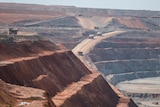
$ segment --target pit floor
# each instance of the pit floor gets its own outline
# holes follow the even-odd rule
[[[128,92],[141,93],[156,93],[154,94],[159,93],[160,95],[160,77],[154,77],[150,78],[145,78],[137,79],[129,81],[120,82],[120,83],[116,85],[117,88],[124,91]]]
[[[141,93],[156,94],[160,94],[160,77],[153,77],[151,78],[145,78],[137,79],[129,81],[120,82],[120,83],[115,86],[123,92],[132,93]],[[138,107],[160,107],[160,98],[155,98],[157,99],[151,98],[132,98],[137,104],[138,102]],[[153,103],[158,102],[158,105],[157,105]]]

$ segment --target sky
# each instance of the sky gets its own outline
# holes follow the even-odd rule
[[[140,10],[153,10],[160,11],[160,0],[0,0],[0,2],[8,2],[19,3],[36,4],[54,5],[63,5],[70,6],[83,7],[94,8],[98,8],[115,9],[123,9]]]

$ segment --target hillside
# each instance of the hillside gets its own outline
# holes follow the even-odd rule
[[[24,6],[21,6],[17,4],[6,4],[0,3],[1,7],[0,5],[1,9],[0,7],[0,18],[1,16],[0,22],[4,24],[10,25],[18,22],[25,22],[23,21],[29,22],[38,21],[52,19],[57,17],[66,16],[66,14],[59,12],[52,12],[48,10],[44,10],[46,9],[42,10],[41,9],[39,10],[35,10],[31,8],[30,9],[27,5],[26,9]]]
[[[73,13],[78,15],[80,14],[88,16],[92,16],[96,15],[103,16],[130,16],[142,18],[149,17],[156,17],[160,15],[160,13],[158,11],[154,11],[138,10],[126,10],[110,9],[103,9],[87,8],[79,8],[72,6],[58,6],[48,5],[50,6],[42,5],[26,4],[7,3],[0,3],[0,8],[5,10],[9,8],[13,10],[19,10],[24,11],[28,10],[41,11],[60,12],[64,12],[69,14],[73,14]]]
[[[81,41],[87,37],[81,35],[86,32],[90,32],[91,33],[101,31],[99,32],[104,32],[104,33],[116,30],[159,30],[160,28],[159,24],[160,20],[160,12],[156,11],[132,10],[125,10],[107,9],[103,9],[83,8],[79,8],[71,6],[51,6],[27,4],[4,3],[0,3],[0,17],[1,15],[0,24],[1,26],[6,28],[14,26],[19,28],[20,31],[29,32],[34,32],[43,37],[51,39],[52,41],[56,43],[60,43],[66,46],[67,48],[72,49]]]
[[[1,60],[0,65],[0,77],[4,82],[1,83],[7,85],[2,87],[2,94],[0,94],[0,98],[3,98],[0,103],[0,104],[4,105],[8,104],[4,98],[8,98],[11,100],[9,104],[11,106],[18,105],[24,102],[29,106],[36,106],[37,104],[42,107],[46,107],[46,103],[50,107],[66,107],[70,104],[70,107],[77,105],[77,107],[86,106],[86,107],[91,106],[96,106],[100,105],[101,107],[105,106],[114,107],[118,107],[118,104],[123,103],[123,105],[130,107],[137,107],[129,98],[125,97],[124,98],[125,102],[119,100],[124,97],[120,97],[116,93],[99,73],[95,73],[95,71],[90,70],[70,51],[59,48],[59,50],[55,49],[55,44],[49,42],[37,41],[32,43],[26,42],[18,43],[14,42],[15,50],[22,50],[16,52],[28,52],[22,56],[13,57],[10,54],[10,59]],[[10,48],[6,48],[5,49],[6,45],[12,46],[9,44],[4,44],[3,43],[3,48],[0,48],[7,53],[10,51]],[[13,85],[13,89],[8,87],[8,86],[5,82]],[[30,51],[26,51],[27,48],[22,48],[28,46],[29,49],[37,49]],[[3,89],[4,90],[8,91],[3,93]],[[32,48],[30,45],[27,44],[32,44]],[[41,46],[38,49],[37,46]],[[33,88],[27,88],[31,86]],[[42,89],[39,92],[38,89]],[[87,100],[89,102],[83,102]],[[109,98],[112,96],[112,99]],[[21,95],[21,97],[17,96]],[[29,92],[27,91],[32,90]]]
[[[45,41],[41,40],[43,41],[38,41],[30,42],[32,41],[17,42],[19,43],[13,42],[8,42],[10,43],[6,42],[6,43],[1,42],[0,45],[0,51],[1,49],[0,57],[0,61],[3,61],[12,59],[22,57],[29,57],[29,56],[31,57],[36,55],[40,53],[42,53],[46,51],[54,51],[58,49],[60,47],[58,47],[53,43],[52,43],[49,41]]]
[[[55,107],[55,105],[51,102],[50,98],[47,93],[43,90],[31,88],[29,87],[19,86],[11,84],[5,83],[4,81],[0,80],[0,106],[3,107],[16,107],[25,106],[29,105],[31,107],[35,106],[42,107],[46,106],[49,107]]]

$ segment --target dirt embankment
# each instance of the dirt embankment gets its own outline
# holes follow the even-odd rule
[[[88,17],[90,18],[86,17],[77,17],[79,21],[79,23],[83,28],[88,29],[95,29],[95,27],[97,27],[101,28],[105,26],[112,18],[113,17],[107,17],[99,16],[96,16],[92,17]]]
[[[146,78],[151,78],[152,81],[154,76],[155,77],[159,77],[160,75],[159,57],[160,51],[160,46],[159,39],[160,41],[159,32],[153,31],[154,32],[148,31],[132,31],[130,32],[126,32],[113,37],[109,38],[105,40],[101,43],[97,44],[93,50],[89,53],[89,56],[100,72],[104,74],[106,77],[106,79],[114,85],[119,84],[119,82],[127,81],[123,83],[124,88],[122,90],[122,84],[119,88],[123,91],[122,92],[128,96],[133,98],[133,100],[137,102],[137,104],[140,102],[146,102],[146,101],[151,103],[155,101],[159,98],[159,85],[155,84],[155,82],[149,82],[143,79]],[[130,81],[135,79],[139,79],[143,80],[143,83],[137,83],[139,82],[131,83]],[[132,91],[128,92],[130,88]],[[141,88],[139,87],[143,87],[143,89]],[[149,104],[144,104],[147,105]]]
[[[59,48],[60,47],[58,47],[53,43],[49,41],[32,41],[34,42],[28,41],[23,41],[25,42],[21,42],[15,43],[17,42],[12,42],[0,43],[0,61],[8,60],[11,59],[20,57],[24,57],[35,56],[39,53],[43,53],[45,51],[54,51]]]
[[[32,57],[27,59],[24,58],[24,61],[21,57],[21,60],[5,61],[5,64],[2,64],[4,62],[1,62],[0,71],[0,78],[6,82],[13,84],[21,85],[24,86],[28,86],[32,87],[46,90],[50,95],[51,96],[55,95],[58,91],[60,91],[69,84],[73,82],[77,81],[83,76],[90,73],[90,72],[70,51],[66,51],[68,52],[59,52],[48,54],[43,56],[35,57],[36,58]]]
[[[0,107],[22,107],[20,106],[27,107],[44,107],[45,106],[50,107],[56,107],[52,101],[51,100],[50,96],[48,96],[48,94],[43,90],[27,87],[15,85],[10,84],[3,82],[5,81],[0,80]]]
[[[114,89],[114,92],[111,87],[109,85],[104,79],[101,75],[97,75],[92,77],[96,77],[91,79],[89,78],[87,79],[91,82],[90,83],[83,86],[82,86],[81,90],[77,91],[77,93],[73,95],[64,102],[60,107],[71,107],[77,105],[75,104],[79,104],[75,107],[106,107],[106,106],[111,107],[136,107],[135,103],[132,102],[129,98],[122,96],[117,95],[117,93]],[[92,88],[95,87],[97,88]]]
[[[0,18],[0,23],[7,24],[11,24],[19,22],[27,22],[38,21],[42,20],[53,19],[59,17],[66,16],[68,16],[63,13],[57,12],[42,11],[38,10],[17,10],[11,9],[7,8],[9,9],[0,9],[0,14],[1,20]]]
[[[74,55],[71,51],[63,50],[54,50],[52,51],[35,51],[34,56],[27,54],[29,56],[20,57],[16,58],[12,56],[12,59],[6,60],[2,60],[0,66],[0,79],[8,83],[17,85],[13,89],[9,89],[5,87],[3,89],[9,91],[7,92],[0,95],[2,97],[6,96],[6,98],[11,98],[11,104],[15,101],[12,105],[20,104],[31,107],[39,104],[38,107],[44,107],[47,103],[51,107],[57,106],[58,107],[68,107],[68,106],[72,107],[91,106],[96,106],[107,107],[105,106],[114,107],[123,107],[125,106],[119,106],[122,97],[119,96],[116,91],[113,91],[112,89],[104,79],[99,73],[92,72]],[[136,107],[135,103],[132,102],[131,102],[129,98],[123,100],[125,104],[123,104],[127,107]],[[49,43],[44,43],[49,47],[54,47]],[[21,48],[24,46],[17,48],[24,51],[27,48]],[[37,49],[37,46],[32,44],[32,48]],[[38,46],[43,47],[43,42],[38,45]],[[32,88],[43,89],[38,91]],[[25,88],[26,87],[32,87],[31,89]],[[19,99],[18,102],[15,97]],[[128,104],[132,103],[132,106]],[[41,50],[46,50],[44,49],[38,49]],[[29,50],[25,52],[30,52]],[[20,87],[24,85],[25,87]],[[7,93],[9,92],[9,96]]]
[[[117,20],[123,25],[124,25],[130,28],[141,29],[147,29],[146,25],[141,22],[141,20],[134,18],[118,18]]]

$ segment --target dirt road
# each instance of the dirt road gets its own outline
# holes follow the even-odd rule
[[[73,49],[72,52],[83,62],[85,62],[84,59],[86,55],[90,50],[91,49],[97,44],[101,42],[102,40],[113,36],[124,32],[126,31],[113,31],[115,32],[111,32],[101,35],[103,36],[95,36],[95,38],[94,39],[90,39],[88,38],[84,40]],[[81,55],[78,55],[78,52],[82,52],[84,54],[80,56]]]

